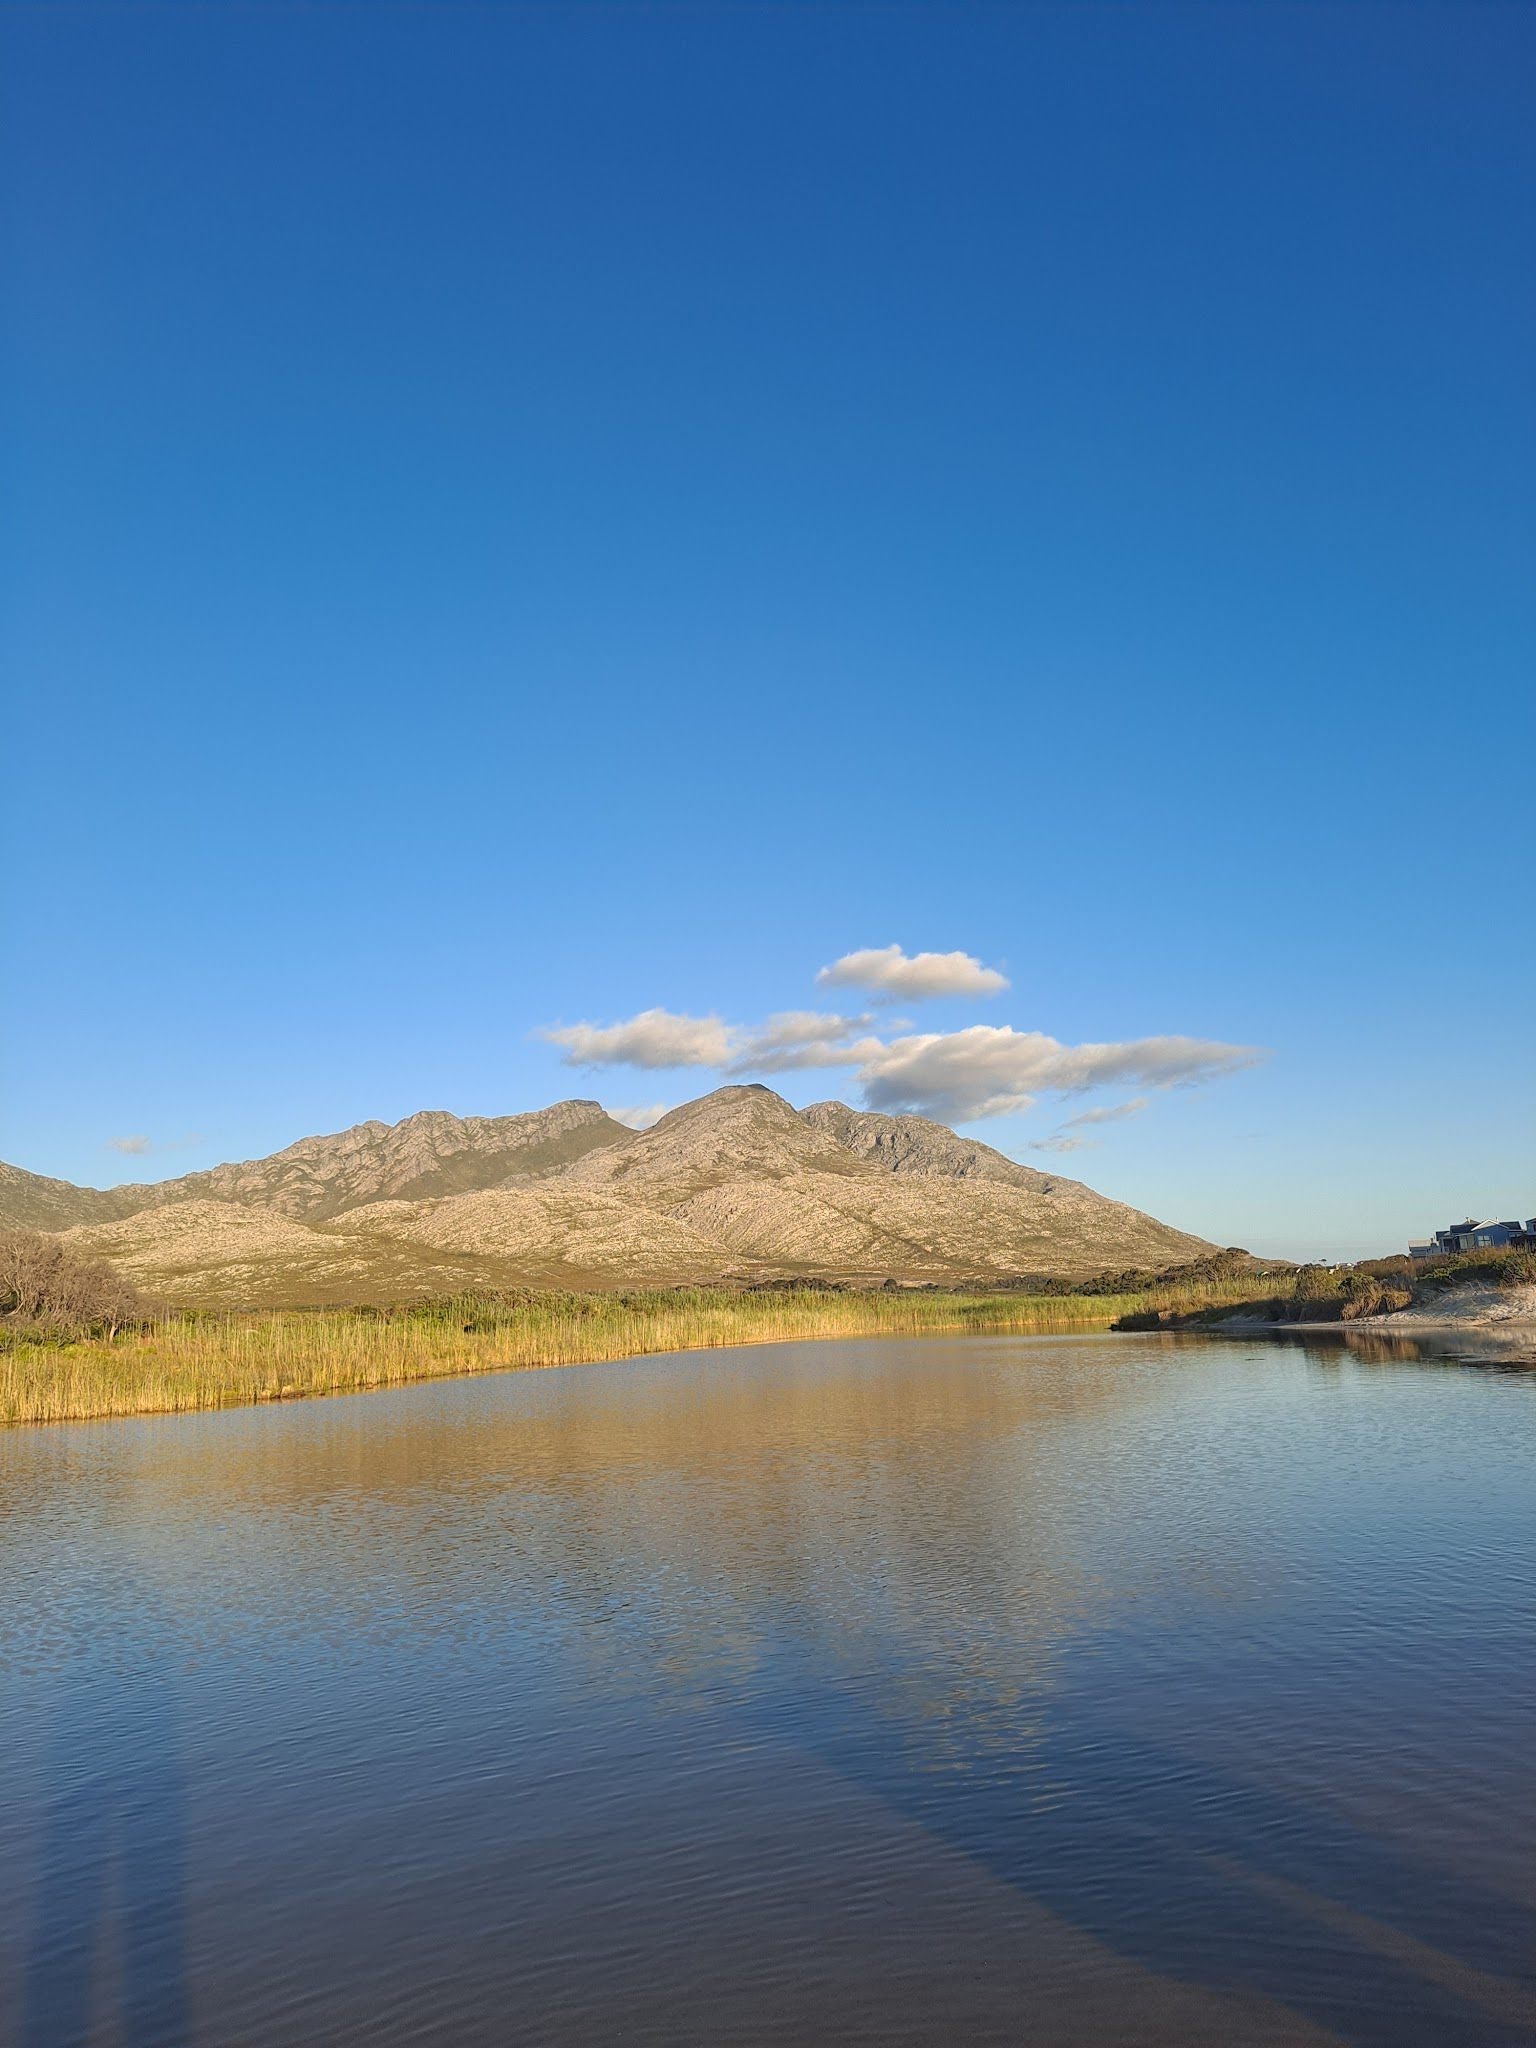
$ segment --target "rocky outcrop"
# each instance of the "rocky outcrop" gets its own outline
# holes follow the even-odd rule
[[[889,1172],[934,1178],[987,1180],[1037,1191],[1077,1184],[1023,1166],[979,1141],[964,1139],[944,1125],[918,1116],[857,1112],[834,1100],[811,1105],[801,1113],[803,1119],[835,1139],[841,1147]]]

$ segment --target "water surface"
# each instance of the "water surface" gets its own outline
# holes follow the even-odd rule
[[[0,2040],[24,2044],[565,2043],[1536,2043],[1536,1376],[1393,1346],[1214,1342],[1149,1336],[810,1343],[477,1379],[259,1410],[0,1434]]]

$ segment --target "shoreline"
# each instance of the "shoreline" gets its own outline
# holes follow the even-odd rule
[[[886,1291],[721,1293],[698,1289],[640,1291],[622,1296],[453,1297],[399,1309],[288,1310],[176,1315],[112,1336],[14,1341],[0,1350],[0,1427],[201,1412],[372,1391],[439,1379],[776,1343],[880,1336],[1152,1333],[1199,1335],[1463,1336],[1536,1348],[1536,1284],[1507,1289],[1475,1284],[1450,1291],[1446,1300],[1353,1319],[1289,1320],[1243,1314],[1241,1297],[1224,1305],[1209,1289],[1166,1289],[1131,1295]]]
[[[1274,1313],[1274,1299],[1236,1303],[1225,1309],[1215,1302],[1187,1311],[1174,1311],[1168,1321],[1157,1311],[1131,1316],[1115,1326],[1125,1331],[1152,1329],[1236,1336],[1262,1334],[1340,1334],[1357,1331],[1375,1334],[1464,1334],[1536,1345],[1536,1281],[1499,1285],[1481,1279],[1431,1291],[1428,1298],[1363,1314],[1288,1316]]]
[[[182,1414],[373,1391],[437,1379],[601,1363],[661,1354],[846,1337],[1103,1333],[1126,1306],[1125,1298],[973,1295],[883,1293],[791,1296],[568,1298],[549,1304],[434,1304],[408,1311],[275,1311],[206,1318],[171,1318],[146,1330],[62,1343],[22,1343],[0,1352],[0,1427]]]
[[[1304,1322],[1233,1318],[1213,1327],[1316,1331],[1354,1329],[1378,1332],[1477,1332],[1488,1336],[1507,1332],[1512,1338],[1536,1337],[1536,1284],[1503,1290],[1480,1281],[1447,1290],[1443,1299],[1432,1304],[1418,1304],[1350,1320]]]

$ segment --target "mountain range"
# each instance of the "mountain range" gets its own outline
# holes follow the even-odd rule
[[[594,1101],[569,1100],[529,1114],[484,1119],[425,1111],[393,1125],[369,1121],[334,1135],[305,1138],[273,1155],[161,1182],[93,1190],[0,1164],[0,1224],[45,1230],[108,1260],[152,1293],[180,1305],[241,1307],[396,1301],[434,1292],[524,1284],[581,1288],[820,1277],[857,1281],[962,1282],[1168,1264],[1207,1253],[1210,1245],[1068,1179],[1031,1169],[923,1117],[867,1114],[830,1101],[800,1111],[765,1086],[729,1086],[676,1108],[643,1133],[615,1121]]]

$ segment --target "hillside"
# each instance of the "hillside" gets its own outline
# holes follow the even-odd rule
[[[801,1113],[766,1087],[727,1087],[678,1108],[639,1135],[609,1119],[595,1102],[567,1102],[522,1117],[461,1119],[434,1112],[302,1141],[275,1155],[152,1186],[90,1191],[5,1169],[0,1220],[49,1229],[110,1260],[148,1290],[180,1304],[242,1306],[401,1300],[457,1288],[526,1284],[594,1288],[803,1277],[942,1283],[1168,1264],[1205,1252],[1207,1245],[1070,1180],[1033,1171],[923,1118],[876,1116],[826,1102]]]
[[[307,1222],[320,1222],[381,1199],[423,1200],[500,1185],[512,1179],[543,1176],[569,1165],[594,1148],[631,1143],[634,1133],[611,1118],[594,1101],[570,1100],[533,1113],[496,1118],[460,1118],[444,1112],[422,1111],[392,1126],[372,1120],[334,1135],[305,1138],[264,1159],[235,1163],[155,1184],[128,1184],[104,1191],[77,1187],[0,1164],[0,1226],[61,1230],[79,1224],[120,1219],[175,1203],[229,1203]]]
[[[140,1198],[147,1191],[132,1187],[104,1190],[81,1187],[66,1181],[35,1175],[0,1161],[0,1228],[24,1228],[58,1232],[80,1223],[110,1220],[131,1214],[146,1204]]]

